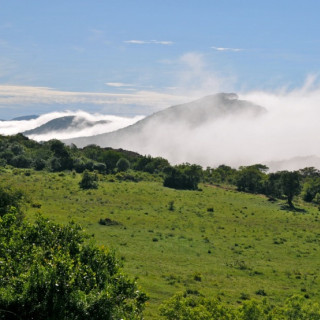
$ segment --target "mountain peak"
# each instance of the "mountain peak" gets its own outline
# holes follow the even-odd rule
[[[206,96],[200,99],[201,100],[206,100],[221,98],[219,99],[230,100],[238,100],[238,95],[235,93],[225,93],[221,92],[223,93],[219,93]]]
[[[138,146],[136,150],[143,151],[148,148],[147,144],[150,143],[150,149],[154,149],[159,142],[157,139],[153,139],[155,130],[160,135],[165,135],[168,128],[177,136],[183,135],[182,131],[196,130],[209,125],[213,127],[217,120],[227,117],[236,117],[240,116],[251,117],[255,117],[267,112],[264,108],[247,101],[239,100],[237,94],[233,93],[217,93],[219,94],[209,95],[197,100],[187,103],[173,106],[155,113],[139,121],[132,125],[113,132],[107,133],[85,138],[85,137],[66,140],[67,143],[74,143],[79,146],[84,146],[88,144],[96,144],[104,147],[108,146],[112,147],[129,148],[133,145],[138,145],[140,141],[143,145],[143,150]],[[175,140],[174,135],[171,140]]]

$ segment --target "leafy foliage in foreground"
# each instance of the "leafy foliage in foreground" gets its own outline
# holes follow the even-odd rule
[[[33,225],[24,222],[17,226],[14,208],[11,212],[3,215],[0,220],[0,319],[114,319],[141,319],[141,313],[147,296],[138,290],[135,282],[130,280],[122,273],[118,262],[113,253],[103,248],[99,248],[92,242],[88,242],[80,227],[73,223],[63,226],[53,223],[39,216]]]
[[[198,293],[194,294],[183,293],[185,294],[178,293],[162,305],[160,312],[163,317],[168,320],[191,320],[195,319],[202,320],[320,320],[320,305],[317,303],[313,303],[300,296],[294,296],[286,300],[282,306],[273,306],[265,299],[262,301],[252,300],[244,301],[240,307],[236,308],[224,305],[220,300],[206,298]]]

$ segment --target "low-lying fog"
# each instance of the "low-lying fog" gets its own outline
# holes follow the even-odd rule
[[[305,166],[315,166],[320,168],[320,106],[320,88],[307,83],[304,87],[296,90],[284,90],[276,92],[251,92],[239,94],[239,99],[249,101],[265,108],[267,112],[257,117],[243,115],[238,117],[233,116],[219,119],[193,130],[176,124],[168,125],[159,125],[153,124],[151,128],[144,133],[144,140],[150,140],[151,133],[153,143],[145,143],[137,142],[136,149],[141,152],[156,155],[161,155],[176,163],[189,162],[214,167],[224,163],[235,167],[257,163],[266,163],[274,170],[287,169],[291,170],[301,168]],[[275,163],[284,160],[291,160],[284,163]]]
[[[65,139],[83,136],[91,136],[103,133],[114,131],[132,124],[145,117],[141,116],[136,116],[131,118],[127,117],[121,117],[112,115],[92,114],[82,111],[75,111],[77,112],[68,111],[64,112],[54,112],[41,115],[37,119],[14,121],[0,121],[0,134],[9,135],[15,134],[36,128],[41,126],[54,119],[69,116],[75,116],[74,123],[74,127],[67,130],[51,131],[44,134],[30,134],[28,137],[37,141],[46,141],[52,139]],[[96,122],[104,120],[108,123],[98,123],[89,127],[81,126],[77,126],[77,120],[84,119],[90,122]]]
[[[213,167],[223,164],[234,166],[274,162],[300,157],[297,163],[292,162],[287,169],[296,169],[302,166],[313,166],[320,167],[320,127],[319,123],[320,115],[320,88],[309,81],[302,88],[291,90],[281,90],[274,92],[260,91],[243,93],[239,93],[239,99],[249,101],[265,108],[268,112],[256,117],[243,115],[220,118],[196,128],[190,128],[177,119],[171,123],[153,123],[146,126],[137,139],[129,139],[120,146],[114,146],[111,141],[106,143],[113,147],[120,147],[146,154],[167,158],[172,163],[190,162]],[[89,136],[113,131],[131,125],[144,117],[124,118],[115,116],[95,114],[93,115],[80,111],[76,113],[70,112],[64,112],[45,114],[36,119],[25,121],[0,121],[0,134],[13,134],[38,127],[52,119],[69,115],[78,115],[91,121],[108,120],[112,123],[98,125],[78,131],[68,131],[30,137],[37,140],[47,140],[53,138],[64,139],[82,136]],[[280,164],[273,163],[273,169],[284,169]]]

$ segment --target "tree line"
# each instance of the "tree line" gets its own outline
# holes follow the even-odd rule
[[[45,142],[39,143],[19,134],[12,136],[0,136],[0,166],[10,165],[19,168],[32,168],[36,170],[46,170],[55,172],[70,170],[83,174],[82,188],[96,188],[98,180],[97,173],[104,174],[111,174],[132,171],[145,172],[163,177],[163,186],[178,189],[197,190],[200,182],[211,184],[224,184],[236,187],[238,191],[264,194],[271,199],[286,199],[289,207],[293,209],[293,198],[300,194],[304,201],[313,202],[320,205],[320,170],[310,167],[295,171],[281,171],[270,173],[265,165],[257,164],[236,169],[226,165],[221,165],[216,168],[208,167],[204,169],[200,165],[185,163],[173,166],[166,159],[159,157],[144,156],[137,153],[121,149],[103,148],[96,145],[90,145],[83,148],[78,148],[74,145],[68,146],[56,139]],[[127,174],[128,179],[135,180]]]

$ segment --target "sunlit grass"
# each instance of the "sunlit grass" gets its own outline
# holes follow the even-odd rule
[[[271,203],[264,196],[241,193],[231,190],[201,185],[202,191],[179,191],[162,187],[162,182],[149,176],[150,181],[132,182],[120,182],[114,177],[102,175],[98,190],[81,190],[78,184],[81,178],[79,174],[67,173],[60,174],[29,171],[31,175],[25,175],[25,171],[16,169],[1,171],[1,183],[12,184],[25,190],[30,201],[26,211],[27,218],[32,220],[38,212],[57,222],[65,223],[70,220],[74,220],[83,226],[89,234],[94,234],[98,243],[116,249],[118,258],[124,260],[124,269],[132,277],[137,277],[139,285],[150,297],[145,314],[146,319],[156,319],[159,305],[175,293],[187,289],[197,290],[208,296],[219,296],[227,303],[236,304],[247,297],[259,299],[265,297],[276,303],[295,293],[302,294],[311,299],[316,300],[320,298],[318,273],[320,268],[319,261],[320,257],[319,250],[320,236],[319,213],[317,208],[299,203],[300,208],[304,208],[307,212],[296,212],[281,210],[281,202]],[[119,223],[109,226],[99,224],[99,220],[107,218]]]

